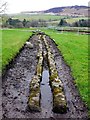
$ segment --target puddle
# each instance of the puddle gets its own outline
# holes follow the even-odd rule
[[[41,103],[42,115],[46,117],[50,117],[49,116],[52,112],[52,105],[53,107],[52,103],[53,105],[52,101],[53,102],[51,89],[49,83],[49,71],[48,70],[44,70],[42,74],[42,79],[40,87],[41,91]]]

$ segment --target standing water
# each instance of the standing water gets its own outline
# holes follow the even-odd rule
[[[41,90],[41,103],[42,115],[43,117],[47,117],[47,118],[51,116],[52,112],[52,106],[53,102],[52,104],[53,99],[52,98],[52,94],[51,89],[49,83],[49,71],[48,70],[44,70],[42,74],[42,80],[40,88]]]

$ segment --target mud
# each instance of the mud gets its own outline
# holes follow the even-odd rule
[[[27,102],[28,102],[29,92],[29,88],[30,82],[33,76],[35,75],[37,63],[37,56],[39,47],[38,43],[38,39],[39,39],[37,35],[33,35],[31,39],[30,37],[30,42],[32,43],[34,47],[31,49],[25,46],[24,45],[23,49],[15,60],[12,65],[6,72],[2,79],[2,117],[5,118],[47,118],[55,120],[58,118],[61,119],[65,119],[69,118],[70,119],[75,118],[87,119],[87,109],[81,99],[77,89],[74,84],[74,80],[71,74],[70,68],[68,66],[65,62],[62,55],[61,54],[57,48],[55,43],[51,39],[48,35],[46,38],[54,56],[58,73],[61,80],[64,86],[64,90],[66,98],[67,104],[68,110],[67,108],[67,113],[63,114],[58,114],[53,112],[52,109],[52,104],[53,106],[52,99],[52,95],[50,89],[49,83],[48,82],[49,80],[47,63],[45,61],[44,65],[41,85],[40,90],[41,88],[41,112],[30,112]],[[43,51],[45,51],[45,47],[43,43]],[[47,81],[44,80],[46,76],[47,76]],[[46,99],[45,97],[46,95]]]

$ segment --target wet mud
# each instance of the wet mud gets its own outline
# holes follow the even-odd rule
[[[38,39],[39,41],[39,36],[36,34],[32,36],[29,41],[33,44],[33,48],[30,48],[25,45],[23,48],[23,49],[13,62],[12,66],[7,70],[5,74],[2,78],[2,116],[3,120],[5,118],[49,118],[50,120],[65,119],[69,118],[70,119],[74,118],[76,119],[78,118],[87,120],[87,109],[81,99],[77,89],[74,84],[74,80],[71,74],[70,68],[69,67],[65,62],[61,53],[57,48],[57,47],[53,40],[47,35],[46,36],[46,40],[47,40],[50,47],[54,56],[54,61],[55,59],[56,66],[58,73],[59,76],[62,82],[64,87],[64,91],[66,99],[67,105],[67,112],[63,114],[58,113],[58,114],[53,112],[53,100],[51,88],[49,82],[49,69],[46,61],[44,57],[44,61],[43,66],[42,79],[40,85],[41,97],[40,101],[41,111],[39,112],[32,112],[29,110],[28,103],[29,92],[30,82],[33,77],[34,76],[36,71],[36,67],[38,62],[37,56],[39,48]],[[42,43],[43,47],[43,52],[45,52],[46,51],[44,43]]]

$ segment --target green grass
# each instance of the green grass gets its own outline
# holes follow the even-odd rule
[[[16,54],[17,52],[18,54],[19,49],[22,47],[25,42],[29,37],[32,33],[26,31],[18,30],[2,30],[2,69],[6,68],[4,67],[10,62],[8,61],[12,61],[11,60]]]
[[[55,41],[58,45],[58,47],[60,50],[65,60],[70,67],[77,86],[79,90],[81,96],[83,100],[86,104],[88,107],[90,112],[90,102],[88,102],[88,96],[90,93],[90,91],[88,91],[88,35],[82,35],[75,33],[71,33],[65,32],[61,33],[54,30],[47,29],[43,28],[39,28],[47,34],[50,35],[51,38],[55,39]],[[2,51],[3,57],[3,61],[2,63],[4,68],[7,63],[8,65],[8,63],[18,51],[23,44],[26,40],[31,34],[29,30],[29,32],[26,32],[30,29],[24,29],[27,31],[22,31],[22,29],[16,30],[4,30],[2,31],[3,37],[3,42],[2,40],[3,47]]]
[[[27,14],[18,14],[16,15],[12,15],[12,18],[15,18],[16,20],[16,18],[21,20],[25,19],[30,21],[33,20],[37,20],[42,19],[47,21],[50,20],[59,20],[63,17],[65,16],[52,15],[44,14],[31,14],[33,15]]]
[[[74,18],[66,19],[67,22],[71,24],[72,23],[78,21],[82,19],[86,19],[85,20],[89,18],[87,17],[76,17],[78,18]]]
[[[88,35],[82,35],[75,33],[71,33],[63,32],[65,33],[60,33],[56,31],[44,30],[47,34],[51,36],[51,38],[55,39],[55,41],[58,45],[58,47],[60,50],[65,60],[70,67],[72,72],[73,78],[74,76],[75,81],[83,100],[89,108],[90,110],[90,103],[88,101],[88,96],[90,93],[90,91],[88,91]]]

